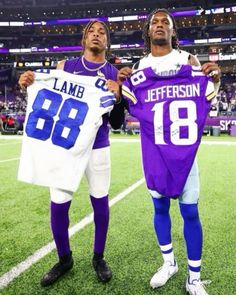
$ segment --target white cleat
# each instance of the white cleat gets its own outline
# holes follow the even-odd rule
[[[189,277],[186,282],[186,291],[191,295],[209,295],[206,291],[204,287],[205,284],[209,284],[209,283],[207,280],[206,282],[199,280],[193,280],[193,281],[191,284],[189,281]]]
[[[156,288],[164,286],[169,279],[178,271],[178,266],[176,260],[174,265],[172,264],[170,263],[172,262],[167,261],[159,268],[152,278],[150,282],[150,285],[153,289]]]

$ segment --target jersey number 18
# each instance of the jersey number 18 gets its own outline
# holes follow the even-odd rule
[[[179,100],[170,102],[169,107],[169,117],[171,122],[170,127],[170,140],[172,144],[179,145],[190,145],[194,144],[197,140],[198,136],[198,127],[196,122],[197,116],[196,109],[196,105],[194,101],[187,101]],[[165,129],[163,117],[164,113],[163,111],[165,102],[156,103],[152,109],[155,113],[154,116],[154,124],[155,144],[166,144],[164,137],[164,127]],[[181,138],[180,135],[181,134],[180,129],[182,127],[188,127],[188,137],[184,138]],[[187,109],[187,118],[179,118],[179,110],[182,108]]]

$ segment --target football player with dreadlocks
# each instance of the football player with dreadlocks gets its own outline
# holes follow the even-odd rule
[[[183,65],[187,65],[200,66],[198,59],[194,56],[185,51],[179,49],[179,44],[176,24],[172,15],[166,9],[155,9],[149,16],[144,26],[143,32],[144,44],[144,57],[134,65],[133,70],[126,67],[120,70],[119,75],[121,80],[138,70],[137,75],[133,75],[134,86],[139,84],[138,80],[140,80],[144,88],[145,80],[142,70],[151,67],[158,76],[172,76]],[[197,163],[195,159],[189,173],[182,192],[178,197],[180,210],[184,223],[184,236],[186,244],[189,274],[186,283],[186,290],[192,295],[208,295],[200,278],[201,261],[202,253],[202,228],[198,211],[199,189],[199,176]],[[165,285],[168,280],[178,271],[177,261],[174,255],[172,244],[171,231],[171,220],[169,212],[171,199],[155,190],[149,190],[154,204],[154,227],[164,262],[151,279],[150,284],[152,288],[157,288]],[[220,73],[219,65],[208,62],[201,66],[201,70],[199,74],[211,75],[214,83],[215,93],[219,87]],[[145,154],[145,146],[142,153]],[[162,173],[161,167],[159,167],[160,173]],[[154,165],[150,163],[148,167]],[[172,114],[178,117],[178,114]],[[159,121],[165,119],[159,118]],[[149,99],[145,98],[146,102]],[[169,183],[166,183],[167,188]],[[156,99],[154,95],[153,100]],[[153,107],[152,111],[155,111]]]
[[[103,115],[103,122],[98,131],[88,165],[85,173],[88,181],[90,198],[94,213],[95,234],[94,241],[94,252],[92,262],[95,271],[99,280],[105,283],[111,279],[112,273],[110,268],[104,258],[104,253],[109,221],[109,208],[108,193],[110,182],[110,153],[108,133],[108,121],[114,129],[120,128],[124,120],[124,111],[122,103],[115,105],[110,115],[107,114]],[[117,80],[118,70],[111,64],[107,61],[106,57],[110,49],[110,38],[108,29],[105,23],[96,20],[88,23],[84,30],[82,40],[82,45],[83,51],[80,57],[59,62],[57,68],[70,73],[88,76],[99,76],[107,79]],[[73,260],[69,240],[68,230],[69,226],[69,210],[72,199],[72,192],[67,191],[56,188],[50,188],[51,206],[51,226],[53,237],[55,241],[59,260],[44,276],[41,281],[41,286],[47,286],[52,284],[73,267]],[[20,76],[19,83],[21,87],[26,87],[32,84],[34,80],[34,75],[32,71],[27,71]],[[108,87],[111,92],[118,93],[118,88],[114,88]]]

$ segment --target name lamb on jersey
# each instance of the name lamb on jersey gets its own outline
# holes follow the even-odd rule
[[[53,84],[53,89],[60,92],[66,93],[70,95],[78,98],[82,98],[84,93],[85,87],[79,85],[74,83],[61,80],[55,78],[54,85]]]
[[[182,85],[172,85],[164,86],[153,89],[148,90],[148,96],[145,100],[145,102],[149,102],[167,99],[176,98],[201,97],[200,96],[200,86],[199,82],[194,84]]]

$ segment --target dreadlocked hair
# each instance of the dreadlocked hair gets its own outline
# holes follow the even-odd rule
[[[93,25],[93,24],[98,23],[99,23],[104,27],[106,34],[107,38],[107,42],[106,55],[107,57],[110,53],[110,46],[111,48],[110,35],[109,30],[107,26],[104,22],[97,20],[92,20],[94,21],[90,21],[85,27],[83,31],[82,42],[81,40],[82,46],[82,54],[84,53],[85,47],[85,41],[87,37],[88,33],[88,32]]]
[[[179,41],[177,31],[177,27],[176,22],[174,18],[170,13],[169,11],[163,8],[159,8],[152,11],[149,15],[144,25],[143,30],[142,38],[144,39],[144,51],[143,49],[144,55],[148,55],[151,51],[151,44],[149,34],[149,28],[152,16],[159,12],[163,12],[167,14],[171,19],[173,23],[173,28],[175,31],[175,36],[172,36],[172,48],[179,50],[180,50],[179,45]]]

